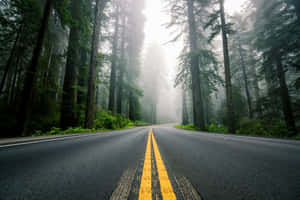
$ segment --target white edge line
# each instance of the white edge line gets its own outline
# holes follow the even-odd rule
[[[7,144],[1,145],[0,143],[0,148],[10,147],[17,146],[25,145],[30,144],[34,144],[46,142],[56,141],[61,140],[65,140],[75,138],[86,137],[90,136],[94,136],[102,132],[96,132],[96,134],[80,135],[69,136],[61,137],[50,139],[44,139],[33,141],[26,142],[22,142],[11,144]],[[111,133],[109,132],[103,132],[106,133]],[[124,129],[127,130],[129,129]]]
[[[32,144],[47,142],[53,141],[64,140],[74,138],[88,136],[86,135],[75,135],[75,136],[59,137],[59,138],[39,140],[35,141],[27,142],[16,143],[12,144],[0,145],[0,148],[8,147],[19,146],[23,145]]]

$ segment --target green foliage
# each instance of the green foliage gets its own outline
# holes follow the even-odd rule
[[[96,119],[94,125],[96,126],[92,129],[87,129],[80,127],[69,127],[68,129],[64,130],[60,128],[55,127],[55,126],[51,127],[49,131],[43,131],[43,129],[38,130],[31,136],[39,136],[54,135],[67,134],[82,133],[86,133],[104,130],[112,130],[126,128],[134,127],[136,123],[137,124],[145,124],[145,122],[138,122],[134,123],[129,120],[129,119],[124,117],[123,115],[117,114],[114,117],[109,111],[101,110],[100,112],[96,113]]]
[[[53,127],[48,131],[43,133],[41,130],[34,131],[36,132],[31,136],[41,136],[58,135],[70,134],[79,133],[85,133],[97,131],[94,129],[85,129],[81,127],[71,127],[65,130],[64,131],[59,128],[55,127]]]
[[[238,131],[235,133],[240,134],[253,135],[266,136],[285,137],[289,137],[290,135],[286,125],[285,122],[281,120],[277,121],[264,121],[255,119],[243,118],[240,122],[240,127]]]
[[[126,127],[129,123],[131,121],[123,116],[124,115],[116,114],[115,116],[111,115],[112,114],[108,111],[102,110],[96,114],[96,118],[94,122],[95,128],[96,129],[118,129]]]
[[[133,124],[136,126],[144,126],[151,125],[149,123],[142,121],[137,120],[137,122],[136,120]]]
[[[289,137],[290,135],[288,130],[284,121],[280,120],[281,121],[265,121],[254,119],[244,118],[240,121],[239,125],[239,129],[236,132],[236,134],[247,135],[266,136],[285,137]],[[206,125],[206,131],[214,133],[228,133],[228,128],[225,126],[221,124],[215,122],[208,125]],[[192,124],[187,124],[189,125],[176,125],[175,128],[190,130],[200,131],[199,129]],[[296,136],[294,137],[300,139],[300,135]]]
[[[208,132],[219,133],[228,133],[228,128],[221,124],[212,123],[208,125],[206,125],[206,129]]]
[[[267,136],[269,135],[269,133],[265,131],[259,120],[256,120],[247,118],[243,118],[240,122],[240,129],[235,132],[238,134],[254,135],[258,135]]]
[[[279,120],[274,123],[269,127],[267,127],[267,130],[271,136],[286,137],[290,136],[290,134],[284,121],[283,120]]]
[[[188,130],[192,130],[199,131],[200,129],[195,126],[193,125],[195,124],[189,124],[187,125],[176,125],[175,128],[185,129]]]

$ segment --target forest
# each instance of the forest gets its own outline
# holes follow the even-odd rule
[[[154,43],[146,48],[144,44],[145,36],[145,27],[146,19],[144,10],[148,1],[144,0],[0,0],[0,137],[10,137],[39,135],[46,132],[50,134],[82,132],[94,132],[107,129],[119,129],[148,124],[182,123],[176,127],[203,131],[283,137],[299,137],[300,113],[300,0],[245,0],[242,12],[229,14],[224,5],[227,0],[163,0],[164,11],[169,18],[162,26],[172,35],[167,43],[182,43],[181,53],[178,57],[176,66],[172,66],[177,73],[172,83],[179,95],[169,95],[167,86],[170,81],[166,76],[168,72],[165,61],[168,54],[161,49],[161,44]],[[173,101],[177,105],[168,107],[168,101]]]
[[[228,15],[224,6],[224,0],[207,1],[203,0],[195,1],[191,0],[183,1],[174,0],[169,2],[169,10],[172,17],[168,27],[176,27],[177,33],[172,42],[183,36],[185,44],[180,57],[180,69],[175,83],[183,88],[182,113],[183,128],[206,130],[210,132],[223,132],[243,134],[284,137],[294,137],[299,133],[300,105],[299,97],[300,79],[299,73],[300,65],[300,39],[300,2],[296,0],[251,0],[245,1],[243,12]]]

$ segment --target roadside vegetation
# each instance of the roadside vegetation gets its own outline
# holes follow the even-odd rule
[[[144,126],[149,125],[148,123],[141,121],[137,121],[133,122],[127,118],[126,118],[122,115],[116,114],[118,115],[112,115],[111,112],[103,110],[97,113],[96,114],[96,118],[94,122],[94,128],[90,129],[85,128],[81,127],[70,127],[64,130],[58,127],[53,126],[53,127],[47,129],[37,130],[31,135],[34,136],[38,136],[59,135],[72,134],[79,133],[87,133],[98,132],[116,130],[120,130],[124,129],[133,128],[137,126]]]
[[[238,124],[237,130],[233,134],[242,135],[264,136],[270,137],[289,138],[295,138],[300,139],[300,134],[296,135],[296,136],[289,132],[286,125],[284,121],[281,120],[277,121],[271,121],[252,119],[247,118],[243,118]],[[204,130],[204,131],[212,133],[218,133],[229,134],[228,127],[227,127],[223,125],[216,122],[215,122],[208,125],[207,124]],[[187,124],[189,125],[176,125],[175,128],[178,128],[188,130],[200,131],[201,130],[192,124]]]
[[[106,129],[113,130],[123,128],[133,122],[139,125],[145,125],[141,120],[153,124],[176,121],[181,117],[183,125],[192,124],[184,128],[215,132],[227,132],[239,134],[276,136],[281,137],[297,137],[299,133],[300,119],[300,0],[246,0],[240,12],[230,13],[225,0],[167,0],[162,4],[169,19],[164,25],[172,38],[149,45],[144,45],[145,33],[145,0],[0,0],[0,137],[10,137],[29,136],[38,130],[39,134],[50,132],[55,133],[81,132]],[[177,58],[177,73],[174,86],[181,88],[173,92],[170,87],[170,75],[174,74],[164,61],[173,57],[172,53],[161,47],[163,43],[169,43],[181,41],[181,50]],[[143,46],[148,46],[144,54]]]
[[[168,1],[170,3],[168,9],[172,17],[168,25],[179,30],[172,41],[177,41],[179,37],[184,38],[185,47],[179,57],[178,72],[176,79],[176,85],[182,89],[182,125],[177,127],[192,130],[197,129],[210,132],[281,137],[286,138],[299,137],[300,123],[300,58],[300,7],[299,0],[246,0],[242,12],[230,13],[225,0],[207,1],[202,0],[196,1],[190,0]],[[187,28],[183,31],[179,28],[185,26]],[[186,8],[186,12],[182,12],[182,8]],[[220,49],[224,55],[220,57]]]

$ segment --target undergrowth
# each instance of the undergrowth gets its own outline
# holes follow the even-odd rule
[[[141,126],[148,125],[147,123],[141,121],[137,121],[133,122],[131,121],[127,118],[122,115],[118,114],[113,115],[108,111],[103,110],[97,113],[96,114],[96,118],[94,121],[94,128],[90,129],[88,129],[80,127],[69,127],[68,129],[64,130],[60,128],[55,127],[51,127],[48,131],[36,130],[32,136],[42,136],[57,135],[61,135],[79,133],[88,133],[105,131],[114,130],[118,130],[132,128],[137,126]]]
[[[280,120],[281,121],[267,121],[254,119],[244,118],[238,124],[237,130],[236,130],[235,134],[242,135],[264,136],[278,137],[283,138],[291,138],[300,139],[300,132],[297,136],[292,136],[288,130],[286,125],[284,121]],[[207,124],[204,131],[214,133],[221,133],[225,134],[228,133],[228,127],[225,126],[221,124],[214,122],[215,123]],[[175,128],[190,130],[200,131],[200,129],[196,127],[192,124],[187,124],[189,125],[176,125]]]

